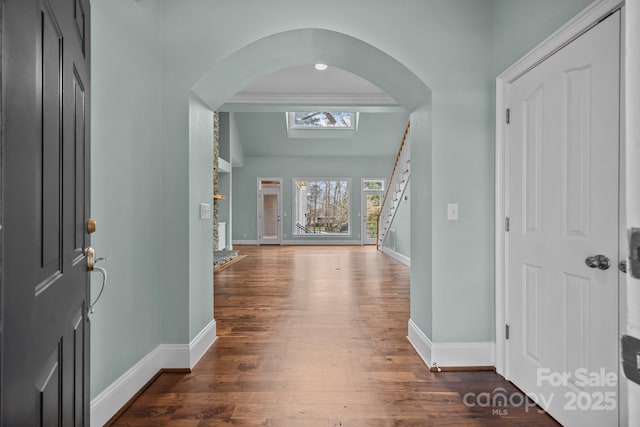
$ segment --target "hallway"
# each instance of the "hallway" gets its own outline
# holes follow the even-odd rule
[[[370,247],[348,246],[242,246],[237,248],[246,258],[215,275],[215,317],[219,338],[191,373],[165,373],[159,376],[114,424],[118,426],[240,426],[331,427],[335,426],[366,427],[451,425],[456,426],[556,425],[552,419],[535,408],[497,406],[465,405],[462,399],[473,404],[483,391],[493,397],[497,388],[509,397],[518,390],[493,372],[452,372],[430,373],[406,339],[409,310],[409,268]]]

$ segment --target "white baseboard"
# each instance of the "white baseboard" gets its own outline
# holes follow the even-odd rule
[[[362,245],[362,240],[333,240],[318,238],[314,238],[314,240],[301,239],[291,240],[283,240],[281,245],[346,245],[351,246],[358,245]]]
[[[436,362],[438,366],[445,367],[454,367],[495,366],[495,342],[464,342],[462,343],[434,343],[432,346],[432,364]]]
[[[424,362],[431,368],[436,365],[442,367],[466,367],[489,366],[495,366],[495,342],[472,342],[450,343],[433,343],[420,329],[412,320],[409,320],[408,327],[408,339]]]
[[[258,244],[257,240],[233,240],[232,243],[234,245],[256,245]]]
[[[117,379],[91,401],[90,415],[91,421],[90,425],[97,426],[102,426],[112,417],[162,369],[192,369],[216,339],[216,323],[214,319],[188,344],[160,344]]]
[[[411,262],[410,258],[391,249],[383,246],[380,246],[380,251],[405,265],[410,267]]]
[[[303,239],[289,240],[282,240],[280,245],[347,245],[351,246],[356,245],[362,245],[362,240],[336,240],[324,239],[320,237],[317,237],[312,240]],[[234,240],[232,245],[257,245],[260,243],[256,240]]]

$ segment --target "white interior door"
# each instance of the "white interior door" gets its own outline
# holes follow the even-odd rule
[[[258,196],[259,200],[258,219],[258,240],[260,244],[281,244],[281,212],[280,195],[279,191],[261,191]]]
[[[507,245],[507,303],[506,314],[510,337],[507,342],[507,377],[525,392],[534,394],[538,402],[556,419],[566,426],[612,426],[618,424],[618,386],[611,376],[618,374],[618,262],[619,150],[620,15],[618,11],[512,83],[508,89],[511,120],[508,131],[508,175],[507,207],[510,223]],[[585,259],[601,254],[609,259],[610,267],[604,270],[604,259],[591,259],[592,268],[586,265]],[[593,382],[584,380],[587,375]]]

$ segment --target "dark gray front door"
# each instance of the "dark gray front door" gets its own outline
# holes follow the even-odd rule
[[[85,255],[89,242],[86,226],[89,210],[89,97],[90,78],[89,0],[3,0],[2,98],[4,199],[3,203],[2,308],[2,359],[1,382],[2,426],[80,426],[89,424],[89,325],[87,319],[88,276]]]

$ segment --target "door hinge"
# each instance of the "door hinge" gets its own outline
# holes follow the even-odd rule
[[[506,324],[505,327],[505,339],[508,340],[509,340],[510,336],[510,328],[509,324]]]
[[[505,231],[509,232],[510,230],[510,219],[509,217],[505,217]]]
[[[506,124],[510,124],[510,109],[508,108],[507,107],[505,116],[506,120]]]

